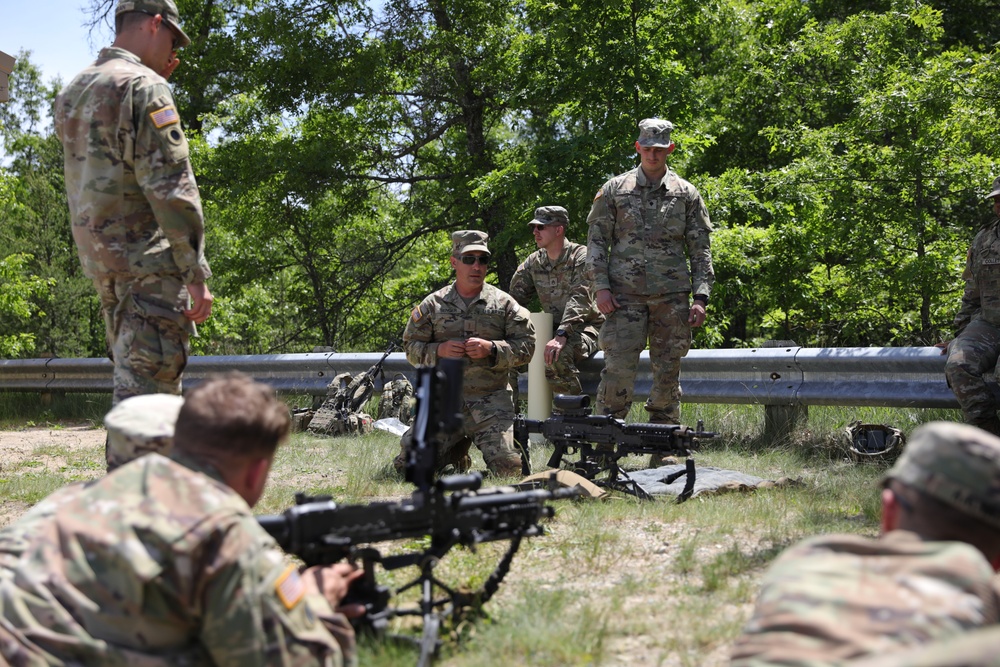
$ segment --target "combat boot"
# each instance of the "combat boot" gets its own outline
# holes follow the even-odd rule
[[[494,475],[501,477],[516,477],[521,475],[521,461],[519,456],[515,455],[509,458],[501,458],[495,459],[488,464],[489,471]]]
[[[665,411],[649,412],[650,423],[676,425],[680,424],[679,410],[669,409]],[[672,458],[665,458],[658,454],[651,454],[648,464],[648,468],[657,468],[662,466],[667,463],[674,463]]]

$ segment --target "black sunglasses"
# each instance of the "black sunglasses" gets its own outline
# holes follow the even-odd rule
[[[477,261],[482,266],[488,266],[490,262],[490,258],[488,256],[462,255],[460,258],[461,262],[466,265],[474,265]]]

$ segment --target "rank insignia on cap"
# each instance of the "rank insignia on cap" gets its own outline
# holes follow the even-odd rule
[[[174,106],[168,106],[150,113],[150,116],[154,125],[158,129],[173,123],[179,123],[179,116]]]
[[[275,584],[275,589],[278,596],[287,609],[292,609],[302,598],[305,594],[305,586],[296,567],[290,565],[285,571],[277,580]]]

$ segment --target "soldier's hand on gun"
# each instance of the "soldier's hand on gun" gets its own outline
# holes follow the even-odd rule
[[[466,354],[466,340],[449,340],[439,343],[437,350],[438,357],[445,358],[463,358]]]
[[[465,352],[468,357],[472,359],[484,359],[491,355],[493,348],[493,341],[483,339],[476,337],[472,337],[466,340],[465,347]]]
[[[555,337],[546,344],[544,352],[544,357],[546,365],[551,365],[558,359],[561,352],[566,344],[560,337]]]
[[[699,300],[694,301],[689,310],[689,315],[688,322],[694,327],[702,326],[706,319],[706,312],[705,307]]]
[[[189,309],[183,311],[184,316],[196,324],[200,324],[207,320],[211,313],[214,298],[205,283],[193,283],[186,286],[193,303]]]
[[[612,294],[610,290],[606,289],[598,290],[595,297],[597,308],[601,313],[606,315],[611,313],[615,310],[620,307],[620,305]]]
[[[340,605],[341,600],[345,597],[352,582],[362,577],[365,572],[354,565],[347,563],[337,563],[332,565],[314,566],[305,570],[302,575],[304,583],[309,593],[318,593],[325,597],[333,609],[350,618],[360,617],[366,612],[363,604]]]

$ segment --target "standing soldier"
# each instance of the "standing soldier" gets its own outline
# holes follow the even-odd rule
[[[667,168],[665,159],[676,147],[670,139],[672,123],[658,119],[646,119],[639,122],[640,134],[635,146],[640,156],[640,167],[608,180],[597,193],[589,216],[588,263],[592,271],[597,307],[607,318],[600,332],[600,346],[606,356],[597,398],[597,412],[624,418],[631,405],[639,356],[648,341],[653,378],[652,388],[645,406],[652,423],[679,423],[681,390],[679,384],[680,362],[690,348],[691,327],[702,326],[714,277],[710,249],[711,222],[703,201],[696,188]]]
[[[56,131],[63,144],[65,179],[73,233],[84,272],[93,282],[99,294],[106,326],[109,353],[114,362],[114,404],[134,395],[154,393],[180,394],[182,375],[195,325],[209,318],[213,298],[205,282],[211,273],[204,255],[204,223],[199,193],[188,156],[188,146],[166,78],[177,68],[176,50],[191,43],[179,25],[179,15],[173,0],[119,0],[116,10],[116,39],[111,47],[103,49],[96,60],[59,93],[54,106]]]
[[[516,269],[508,292],[524,307],[536,294],[539,298],[543,311],[551,314],[555,325],[554,337],[545,344],[545,374],[554,393],[578,396],[583,393],[576,364],[594,355],[597,350],[598,329],[604,317],[598,312],[592,296],[586,263],[586,246],[568,241],[565,236],[569,221],[567,209],[557,206],[546,206],[535,209],[534,219],[529,222],[538,250],[532,254]]]
[[[534,350],[534,330],[527,311],[508,294],[484,282],[489,266],[488,234],[480,231],[464,230],[452,234],[451,264],[456,274],[456,282],[429,295],[413,311],[403,333],[403,345],[408,359],[412,365],[434,365],[439,358],[467,358],[463,379],[464,415],[463,432],[438,450],[437,468],[441,469],[450,464],[463,473],[472,466],[468,451],[472,440],[480,450],[489,471],[502,476],[516,475],[521,469],[520,458],[514,447],[513,432],[514,407],[508,377],[509,370],[530,360]],[[397,470],[403,471],[412,431],[412,427],[401,438],[401,453],[392,463]]]
[[[966,283],[960,309],[954,320],[956,335],[952,342],[939,345],[948,356],[945,369],[947,380],[960,403],[966,422],[1000,436],[1000,420],[997,415],[998,401],[984,380],[983,375],[993,371],[1000,356],[1000,242],[1000,176],[994,180],[992,191],[984,198],[993,200],[994,220],[976,235],[968,251],[966,267],[963,277]]]

